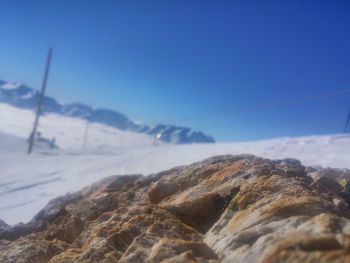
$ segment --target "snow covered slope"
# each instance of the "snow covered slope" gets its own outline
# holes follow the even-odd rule
[[[72,149],[77,150],[82,148],[87,123],[84,119],[63,116],[59,114],[50,113],[41,117],[38,129],[44,138],[56,137],[56,142],[60,148],[68,150]],[[86,147],[91,149],[95,149],[98,147],[110,147],[117,146],[119,147],[126,144],[130,147],[134,145],[151,145],[154,140],[152,137],[145,134],[136,133],[127,131],[122,131],[102,124],[90,123],[88,129],[88,133]],[[34,111],[22,109],[5,104],[0,104],[0,132],[17,136],[23,138],[28,138],[34,121]]]
[[[294,138],[282,138],[253,142],[175,145],[155,142],[153,138],[144,134],[123,131],[99,124],[90,124],[86,149],[82,150],[83,139],[86,122],[80,119],[67,117],[55,114],[48,114],[42,118],[39,127],[44,137],[48,138],[55,137],[60,150],[36,150],[32,156],[26,155],[26,142],[34,117],[32,111],[20,109],[0,103],[0,218],[11,224],[29,221],[50,199],[68,192],[76,191],[93,182],[110,175],[137,173],[148,174],[171,168],[175,166],[188,164],[215,155],[248,153],[272,159],[291,158],[300,159],[304,165],[313,166],[317,165],[344,168],[350,168],[350,135],[340,135],[313,136]]]
[[[160,141],[176,144],[197,143],[211,143],[215,142],[214,138],[199,131],[194,131],[187,127],[161,124],[150,125],[138,123],[131,120],[124,114],[108,109],[94,109],[87,105],[79,103],[63,104],[59,102],[54,98],[46,96],[45,95],[43,105],[43,112],[48,113],[55,113],[62,116],[79,118],[83,120],[88,120],[93,123],[99,123],[107,125],[114,128],[147,134],[153,136],[157,136]],[[0,103],[6,103],[22,109],[36,109],[37,103],[39,96],[39,91],[24,84],[9,82],[7,82],[0,80]]]

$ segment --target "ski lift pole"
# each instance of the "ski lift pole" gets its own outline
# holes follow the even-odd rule
[[[86,123],[86,124],[85,128],[83,141],[82,150],[83,151],[85,150],[87,141],[89,126],[89,121],[87,118]]]
[[[89,128],[90,124],[89,121],[91,113],[91,112],[89,113],[85,116],[86,120],[85,128],[84,130],[84,134],[82,146],[82,150],[83,152],[86,148],[88,136]],[[93,110],[93,106],[91,105],[89,105],[91,109],[92,110]]]
[[[45,70],[44,77],[42,84],[41,91],[39,96],[38,101],[36,112],[35,120],[33,125],[33,129],[30,135],[29,139],[28,154],[32,154],[31,153],[33,149],[35,138],[35,136],[39,122],[39,118],[41,113],[42,107],[42,105],[44,101],[45,92],[48,78],[51,61],[52,53],[52,48],[49,48],[47,58]]]
[[[348,133],[349,131],[350,116],[350,108],[349,110],[346,121],[344,129],[344,133]]]

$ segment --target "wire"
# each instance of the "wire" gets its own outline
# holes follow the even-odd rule
[[[325,93],[312,96],[304,97],[295,99],[283,100],[276,103],[260,104],[252,106],[246,107],[241,107],[233,109],[229,111],[212,113],[210,114],[194,116],[174,119],[170,119],[165,121],[156,121],[148,122],[153,124],[160,123],[165,123],[189,121],[208,118],[211,118],[224,115],[232,115],[233,111],[244,112],[253,112],[262,110],[266,110],[273,109],[285,106],[288,106],[302,104],[307,102],[324,98],[337,96],[350,93],[350,89],[337,90],[339,91]],[[350,123],[350,111],[348,117]]]

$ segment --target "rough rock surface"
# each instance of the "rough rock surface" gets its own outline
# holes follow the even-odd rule
[[[44,262],[57,263],[80,262],[251,262],[350,262],[350,215],[348,205],[339,195],[343,188],[338,181],[349,176],[347,171],[334,170],[336,176],[332,177],[332,169],[312,169],[303,167],[299,161],[290,159],[273,161],[246,155],[241,156],[219,156],[197,163],[148,176],[134,175],[109,177],[76,193],[54,199],[29,223],[10,227],[0,220],[0,262]]]

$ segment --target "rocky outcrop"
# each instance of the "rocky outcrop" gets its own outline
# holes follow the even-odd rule
[[[337,176],[332,178],[332,169],[327,169],[327,174],[323,175],[319,170],[305,168],[296,160],[285,160],[273,161],[246,155],[240,156],[221,156],[149,176],[135,175],[109,177],[77,193],[58,198],[52,201],[28,224],[11,227],[0,221],[0,262],[48,262],[55,263],[78,262],[259,262],[267,263],[278,262],[350,262],[350,215],[347,204],[339,195],[344,188],[337,181],[347,177],[347,173],[336,170]],[[321,175],[315,177],[318,170]]]

